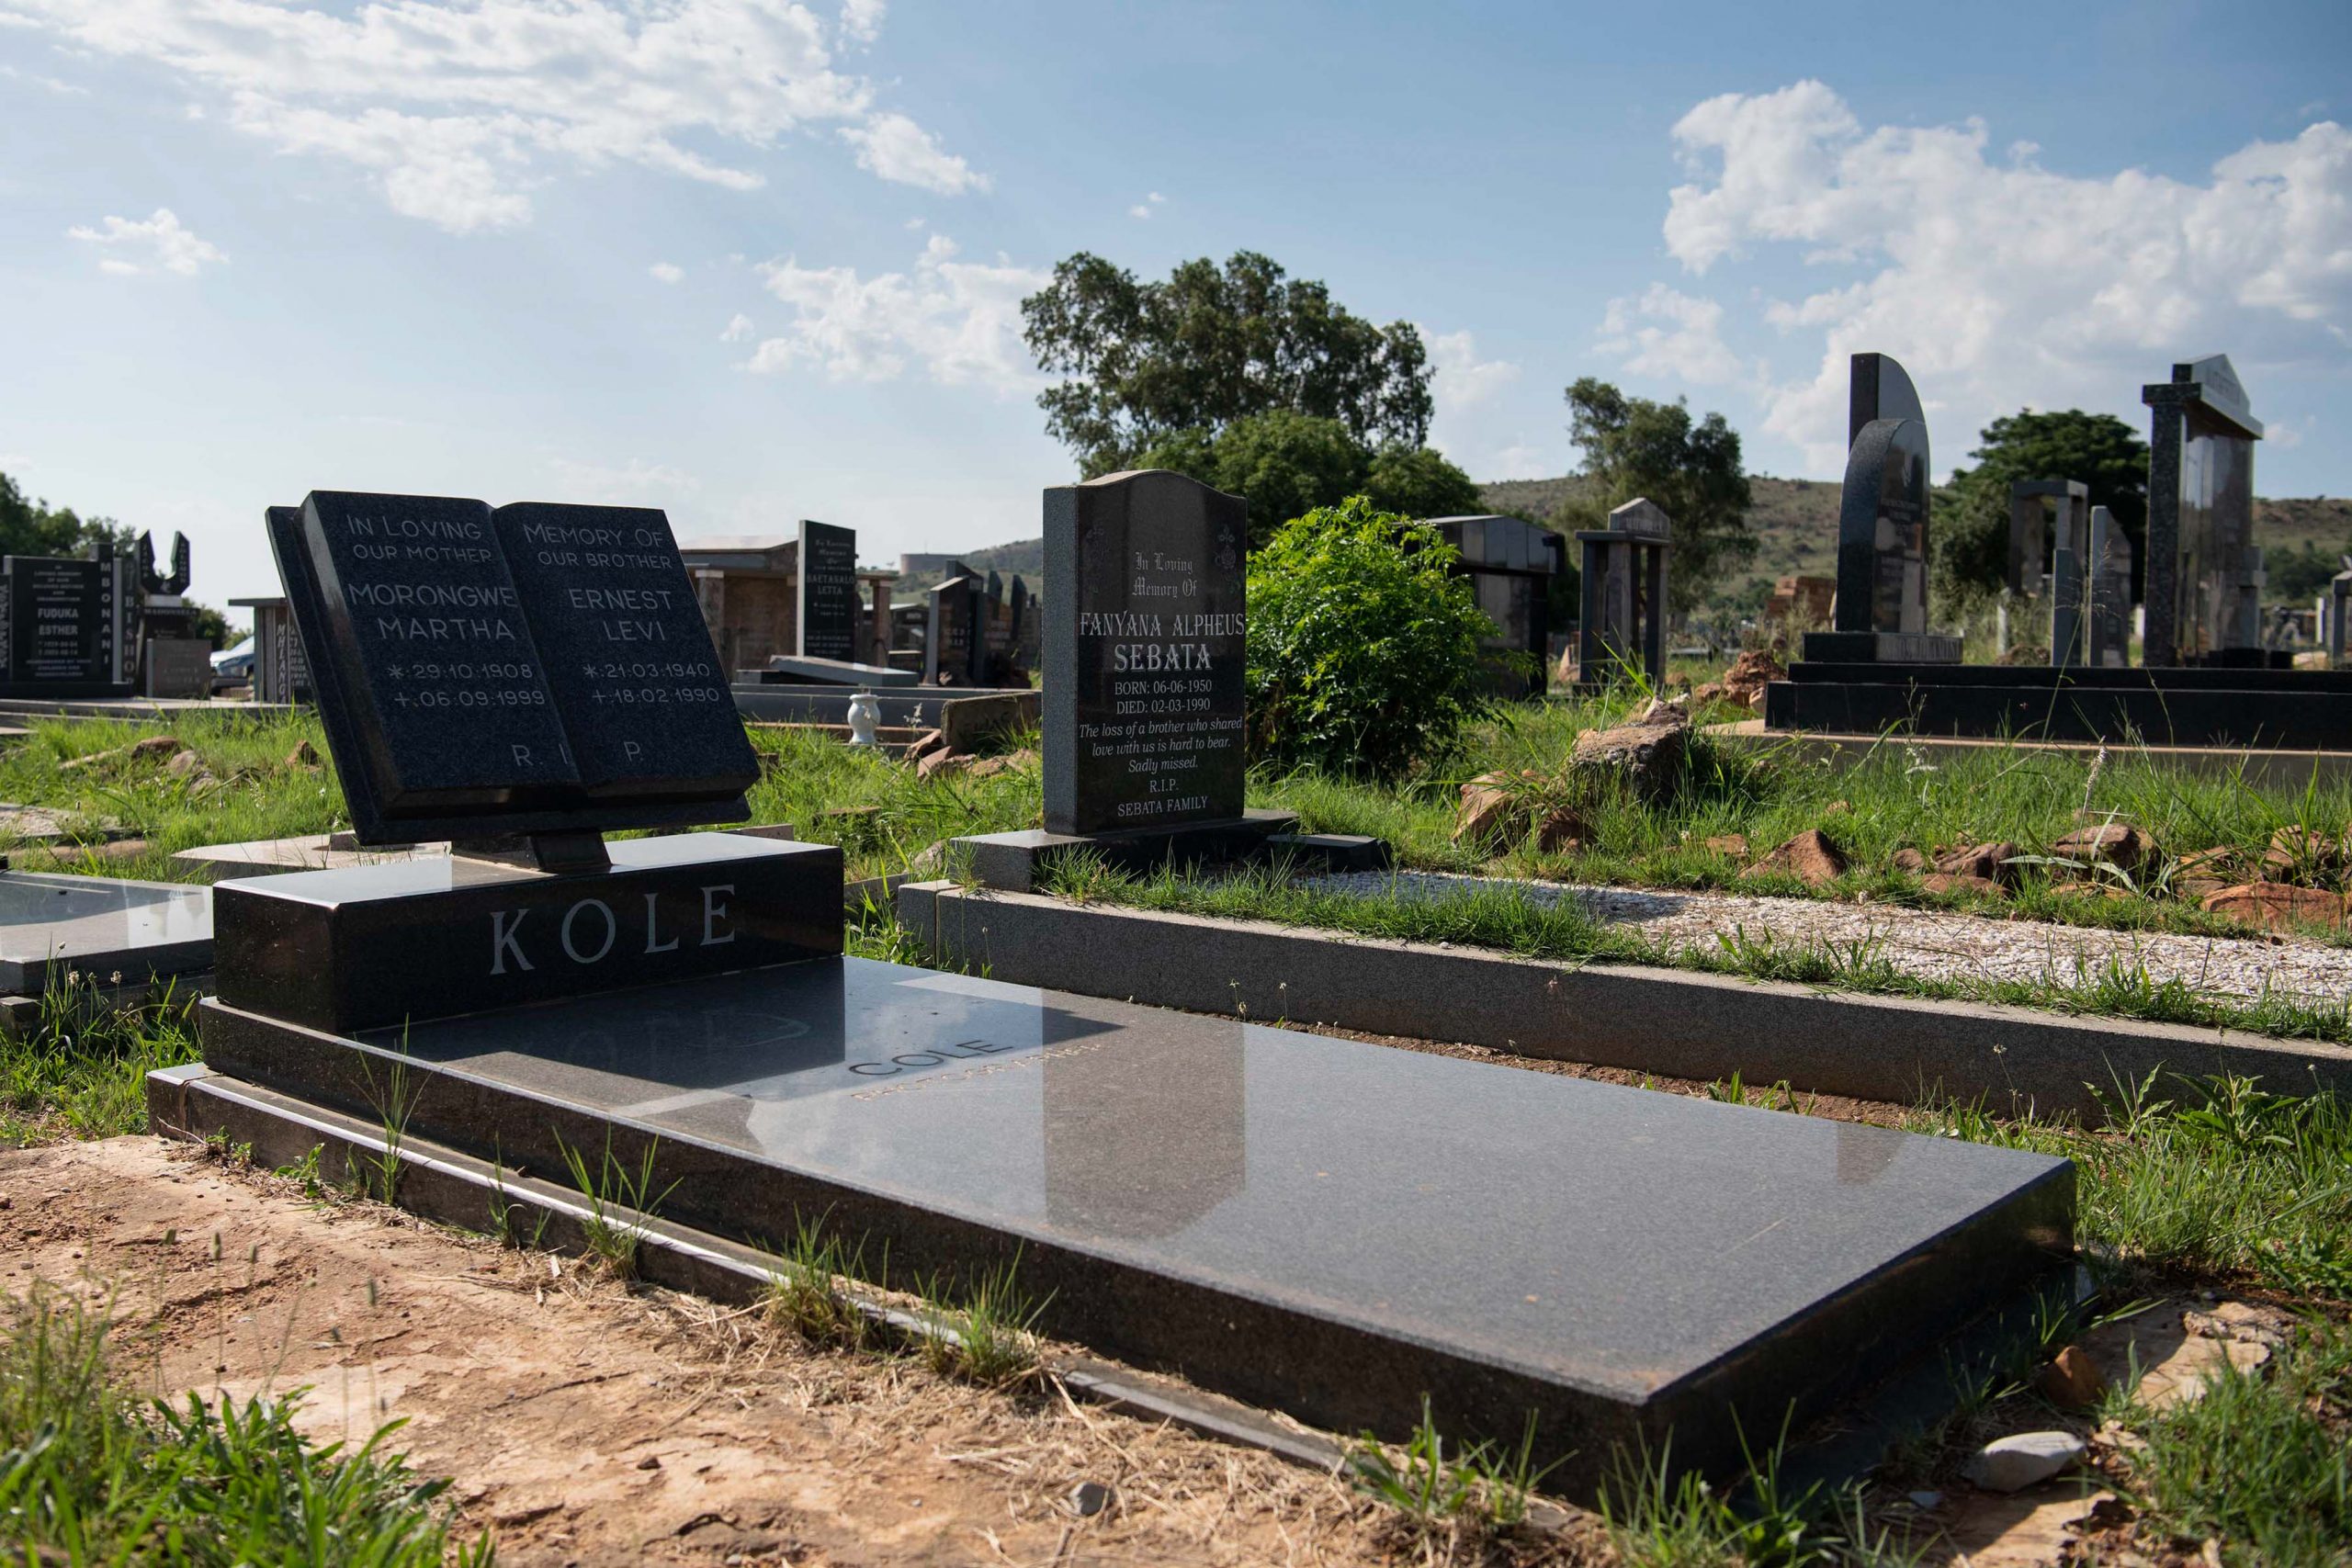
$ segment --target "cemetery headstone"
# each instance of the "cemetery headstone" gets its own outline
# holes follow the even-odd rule
[[[975,575],[956,575],[928,591],[923,683],[936,685],[981,685],[980,660],[985,643],[979,623],[981,582]]]
[[[859,614],[855,530],[804,520],[799,525],[797,559],[797,652],[803,657],[851,661],[857,658],[856,627]]]
[[[138,601],[136,563],[103,548],[96,559],[16,556],[0,560],[0,695],[117,697],[130,694],[137,648]]]
[[[1610,512],[1606,529],[1579,531],[1576,536],[1582,547],[1581,602],[1578,666],[1580,685],[1601,685],[1621,671],[1640,670],[1653,687],[1662,690],[1665,682],[1665,633],[1668,555],[1671,548],[1671,521],[1668,513],[1645,498],[1637,498]]]
[[[2086,633],[2086,662],[2093,668],[2128,668],[2132,625],[2133,550],[2129,537],[2108,507],[2098,506],[2091,508],[2089,536],[2089,611]]]
[[[220,998],[312,1029],[356,1030],[839,953],[841,856],[836,849],[721,834],[676,835],[604,844],[604,830],[739,820],[759,771],[664,516],[650,509],[522,503],[494,510],[474,499],[314,491],[300,508],[270,508],[268,531],[311,668],[322,723],[361,845],[449,839],[456,855],[223,882],[213,892]]]
[[[593,807],[602,827],[646,827],[739,818],[758,770],[665,522],[658,511],[527,503],[496,513],[478,500],[318,491],[298,510],[271,508],[270,533],[359,839],[363,844],[568,831]]]
[[[1046,491],[1046,622],[1043,642],[1045,814],[1048,832],[1083,834],[1239,819],[1243,815],[1246,502],[1184,476],[1160,469],[1115,474]]]
[[[2010,488],[2010,556],[2008,585],[2013,592],[2046,601],[2051,618],[2051,663],[2064,669],[2083,661],[2091,588],[2091,529],[2087,486],[2076,480],[2040,479],[2013,481]]]
[[[1930,633],[1927,627],[1929,443],[1923,410],[1907,376],[1890,355],[1866,354],[1853,355],[1849,404],[1850,446],[1840,502],[1838,581],[1832,632],[1807,634],[1804,658],[1824,662],[1957,663],[1961,651],[1960,638]]]
[[[2252,539],[2253,449],[2264,431],[2226,355],[2174,365],[2170,381],[2143,387],[2142,397],[2151,412],[2143,662],[2151,666],[2224,662],[2261,664],[2259,615],[2263,560]]]
[[[210,642],[197,630],[195,607],[184,597],[192,578],[190,547],[185,535],[175,535],[169,577],[156,568],[152,535],[141,534],[137,547],[139,604],[137,675],[141,694],[151,698],[198,698],[209,696],[211,689]]]

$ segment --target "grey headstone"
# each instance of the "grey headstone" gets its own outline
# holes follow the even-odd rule
[[[1243,812],[1246,502],[1176,472],[1148,470],[1116,474],[1045,491],[1044,780],[1046,828],[1051,833],[1083,834],[1237,819]]]
[[[855,632],[858,611],[856,567],[856,536],[854,530],[803,519],[799,525],[797,558],[797,652],[801,656],[847,661],[856,659]]]

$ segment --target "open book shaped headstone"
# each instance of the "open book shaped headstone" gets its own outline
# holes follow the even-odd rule
[[[663,513],[650,509],[526,502],[500,507],[459,498],[313,491],[300,508],[270,507],[267,529],[312,672],[323,725],[359,842],[531,840],[570,845],[563,858],[600,862],[602,830],[742,820],[759,768]]]

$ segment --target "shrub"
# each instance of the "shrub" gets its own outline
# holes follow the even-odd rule
[[[1434,529],[1378,510],[1361,495],[1335,507],[1320,508],[1283,525],[1251,558],[1249,570],[1248,682],[1251,761],[1376,778],[1399,777],[1415,764],[1442,761],[1460,750],[1462,727],[1480,705],[1480,640],[1497,630],[1477,607],[1472,584],[1450,571],[1457,554]]]

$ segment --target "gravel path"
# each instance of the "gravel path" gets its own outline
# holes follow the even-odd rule
[[[2301,941],[2240,940],[2070,927],[2038,921],[2005,920],[1904,908],[1702,891],[1650,891],[1416,872],[1344,874],[1301,879],[1304,885],[1324,890],[1372,897],[1435,897],[1481,887],[1516,886],[1544,904],[1575,897],[1605,923],[1633,927],[1672,948],[1714,948],[1717,934],[1743,929],[1750,938],[1802,946],[1867,942],[1905,974],[1933,978],[2072,982],[2103,971],[2110,958],[2143,964],[2156,982],[2177,979],[2211,997],[2252,1000],[2268,992],[2340,1002],[2352,988],[2352,950]]]

